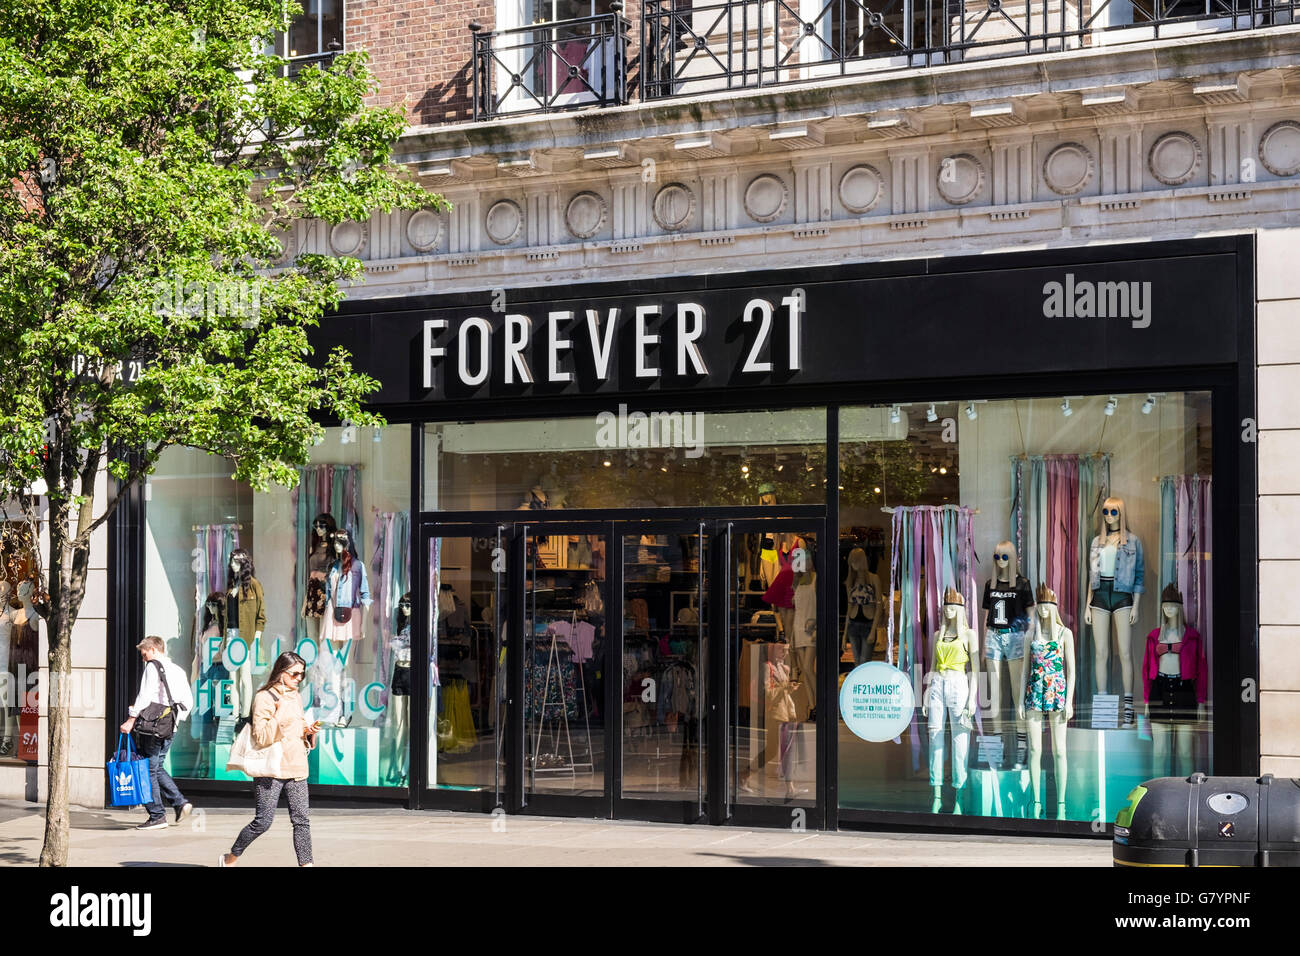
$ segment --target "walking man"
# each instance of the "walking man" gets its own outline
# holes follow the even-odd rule
[[[124,733],[132,733],[142,713],[154,703],[169,707],[175,715],[170,731],[162,735],[140,732],[135,735],[138,752],[149,760],[151,789],[151,801],[146,805],[148,820],[135,828],[139,830],[165,829],[168,825],[164,802],[173,807],[176,825],[187,817],[193,809],[163,766],[165,756],[171,745],[176,726],[193,707],[193,699],[187,676],[181,668],[166,657],[164,641],[158,636],[147,636],[136,646],[145,664],[139,693],[133,705],[128,708],[129,717],[119,728]]]

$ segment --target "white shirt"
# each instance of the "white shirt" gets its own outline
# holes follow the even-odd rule
[[[186,673],[177,665],[165,657],[156,657],[155,660],[162,665],[173,701],[185,708],[177,712],[178,721],[187,717],[193,708],[193,696]],[[138,717],[141,711],[151,703],[167,703],[166,695],[158,678],[158,669],[150,661],[145,666],[138,695],[133,705],[128,708],[128,712],[131,717]]]
[[[1100,565],[1099,572],[1101,576],[1113,578],[1115,575],[1117,556],[1117,546],[1114,544],[1106,544],[1102,549],[1100,555]]]

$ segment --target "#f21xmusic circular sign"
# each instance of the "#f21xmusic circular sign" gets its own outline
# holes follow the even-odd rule
[[[904,672],[885,662],[875,661],[858,665],[843,681],[839,699],[841,716],[851,731],[860,738],[872,742],[883,742],[898,737],[911,721],[915,702],[910,680]]]

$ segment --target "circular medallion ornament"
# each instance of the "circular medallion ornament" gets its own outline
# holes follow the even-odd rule
[[[406,237],[412,248],[419,252],[428,252],[434,249],[437,245],[442,233],[442,224],[441,217],[435,212],[426,209],[416,211],[409,219],[406,226]]]
[[[652,209],[655,220],[666,231],[679,231],[688,225],[693,215],[695,203],[695,196],[688,187],[678,181],[666,185],[660,189],[653,200]]]
[[[853,734],[870,742],[883,742],[896,738],[907,729],[913,716],[915,701],[911,680],[903,671],[883,661],[872,661],[857,666],[844,678],[839,695],[840,715]]]
[[[1261,138],[1259,146],[1259,155],[1261,162],[1267,170],[1277,176],[1288,177],[1300,172],[1300,123],[1288,120],[1276,123],[1268,128]]]
[[[1166,185],[1175,186],[1185,184],[1194,177],[1199,167],[1201,158],[1201,147],[1193,136],[1180,131],[1167,133],[1159,137],[1151,147],[1148,158],[1148,165],[1151,173],[1158,181]]]
[[[347,220],[332,227],[329,234],[329,244],[334,253],[343,256],[357,256],[365,246],[368,236],[368,227],[364,224]]]
[[[1076,142],[1069,142],[1057,146],[1048,153],[1043,164],[1043,176],[1046,183],[1056,194],[1065,195],[1076,194],[1085,188],[1092,178],[1094,170],[1094,160],[1090,151],[1084,146]]]
[[[883,193],[883,181],[878,169],[868,164],[861,164],[851,168],[844,173],[839,183],[838,191],[840,202],[848,212],[859,214],[867,213],[877,205]]]
[[[291,225],[287,230],[273,232],[274,238],[280,243],[281,253],[270,261],[273,266],[282,266],[288,264],[293,258],[297,250],[297,238],[295,226]]]
[[[978,195],[983,185],[984,177],[984,168],[977,158],[969,154],[957,154],[941,159],[936,179],[938,192],[950,204],[959,205],[968,203]]]
[[[756,222],[764,223],[773,221],[785,210],[789,190],[783,180],[772,174],[761,174],[753,179],[746,188],[743,201],[746,212]]]
[[[603,197],[593,191],[582,191],[573,196],[566,207],[565,218],[566,227],[571,235],[578,239],[587,239],[595,235],[604,226],[607,216],[607,204]]]
[[[485,217],[485,230],[489,238],[496,244],[505,245],[515,241],[522,231],[524,217],[521,207],[512,200],[502,199],[491,205]]]

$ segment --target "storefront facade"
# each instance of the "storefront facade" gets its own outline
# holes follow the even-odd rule
[[[173,451],[115,528],[122,626],[171,636],[169,652],[194,678],[197,712],[172,749],[172,771],[189,794],[242,793],[223,763],[249,691],[278,651],[295,648],[309,661],[310,704],[328,725],[311,765],[315,799],[390,800],[407,806],[753,825],[827,827],[877,824],[1091,834],[1113,819],[1132,785],[1162,774],[1259,772],[1259,711],[1241,703],[1241,679],[1258,677],[1256,546],[1251,522],[1256,492],[1254,449],[1240,423],[1255,416],[1255,244],[1250,236],[516,290],[501,301],[480,293],[353,300],[321,329],[319,346],[344,345],[382,385],[375,402],[390,424],[383,430],[331,427],[297,490],[258,495],[230,481],[228,465],[195,452]],[[884,678],[908,685],[902,722],[866,717],[847,724],[840,703]],[[229,555],[238,547],[252,559],[258,595],[227,603]],[[1192,635],[1183,672],[1171,676],[1162,607]],[[1124,559],[1092,554],[1108,509],[1122,512]],[[350,561],[316,548],[316,521],[346,530]],[[1021,576],[991,582],[1008,547]],[[112,667],[134,673],[127,640]],[[333,621],[335,605],[356,607],[348,624]],[[1165,700],[1172,686],[1196,699]]]

